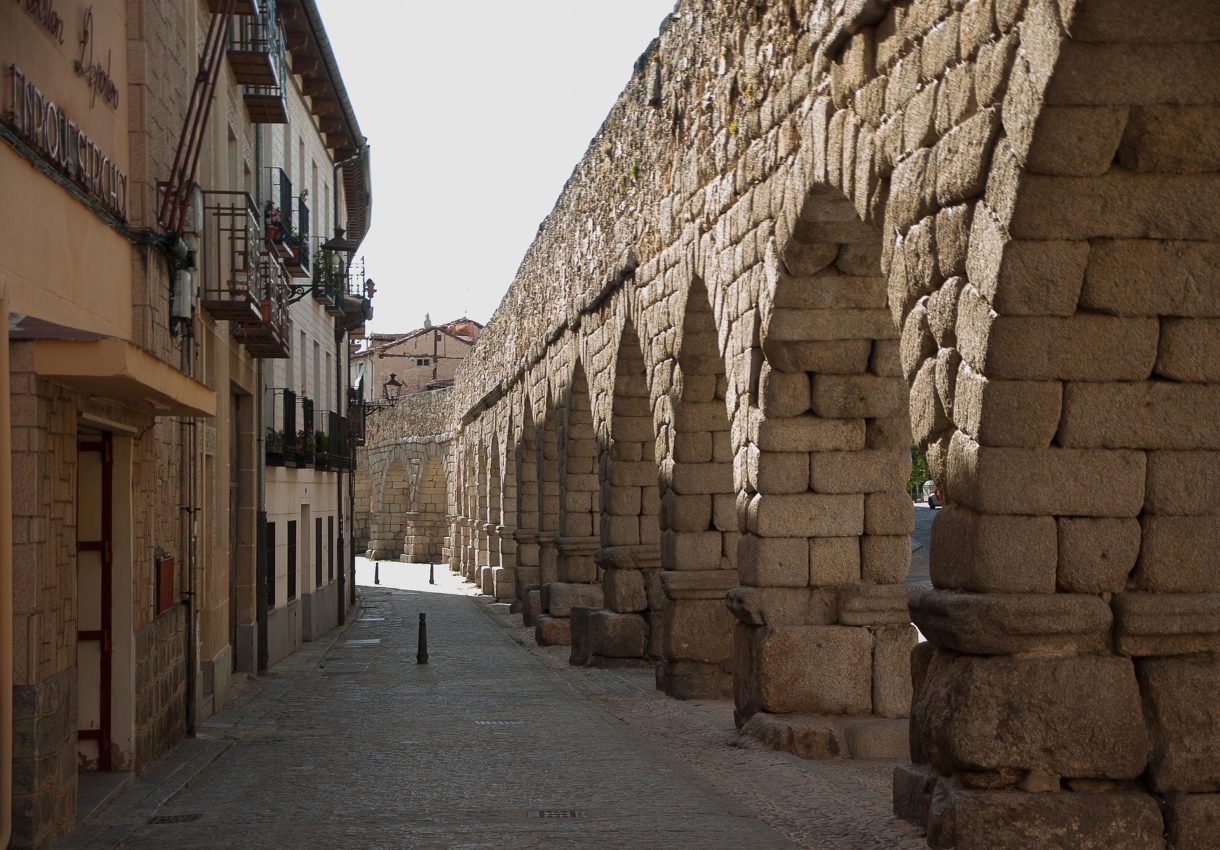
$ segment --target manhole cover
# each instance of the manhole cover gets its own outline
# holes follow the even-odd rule
[[[149,824],[174,824],[192,822],[201,819],[202,813],[193,813],[191,814],[165,815],[152,817],[146,822]]]
[[[476,720],[474,724],[484,726],[518,726],[522,725],[523,721],[519,720]]]
[[[586,810],[532,810],[527,814],[531,818],[551,818],[562,819],[583,818],[587,816]]]
[[[345,641],[345,645],[350,646],[370,646],[379,644],[382,640],[379,638],[372,638],[370,639],[354,639]]]

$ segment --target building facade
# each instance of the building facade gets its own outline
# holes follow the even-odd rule
[[[299,633],[306,638],[341,618],[339,584],[345,568],[341,496],[353,463],[342,355],[372,312],[364,292],[347,277],[347,266],[371,219],[367,152],[313,1],[138,4],[115,2],[17,3],[0,7],[0,187],[0,299],[7,314],[0,391],[0,714],[0,831],[11,831],[12,846],[45,846],[74,823],[79,772],[140,772],[230,698],[234,674],[259,672],[269,661],[275,611],[267,590],[283,563],[263,531],[293,503],[307,504],[313,550],[321,515],[325,552],[335,551],[330,614]],[[327,415],[303,426],[313,440],[310,470],[296,469],[287,483],[266,468],[265,425],[275,390],[300,380]],[[273,168],[295,179],[291,216],[272,222],[282,189]]]
[[[445,385],[453,379],[459,365],[478,338],[483,325],[464,317],[434,327],[426,318],[424,327],[405,333],[372,334],[368,337],[366,346],[352,357],[353,385],[359,382],[365,402],[374,402]]]

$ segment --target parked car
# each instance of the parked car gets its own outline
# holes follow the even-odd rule
[[[943,499],[938,486],[933,480],[930,479],[925,481],[922,487],[922,495],[929,508],[936,509],[943,506]]]

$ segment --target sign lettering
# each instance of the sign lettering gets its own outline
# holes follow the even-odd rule
[[[8,123],[40,153],[43,158],[65,174],[105,207],[121,219],[125,219],[128,178],[111,160],[60,108],[55,102],[47,98],[23,73],[16,65],[10,65],[10,109],[5,116]]]
[[[46,32],[60,44],[64,44],[64,33],[65,25],[63,20],[54,7],[54,0],[17,0],[18,3],[23,5],[26,12],[32,16]]]
[[[111,59],[111,50],[107,48],[105,66],[99,61],[95,61],[94,52],[94,35],[92,6],[88,6],[84,13],[80,43],[80,54],[73,64],[74,71],[78,77],[83,77],[91,91],[90,109],[94,107],[98,95],[115,110],[118,106],[119,98],[118,88],[110,77]]]

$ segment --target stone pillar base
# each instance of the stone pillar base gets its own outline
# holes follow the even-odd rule
[[[524,589],[520,611],[524,626],[528,627],[533,625],[537,617],[542,613],[541,588],[536,585],[530,585]]]
[[[653,662],[648,656],[649,623],[645,617],[638,614],[623,614],[591,607],[577,606],[571,609],[571,664],[582,666],[650,666]]]
[[[741,734],[754,739],[768,747],[788,752],[806,759],[843,758],[909,760],[909,720],[881,718],[869,715],[859,716],[834,716],[803,714],[772,714],[758,712],[743,721],[737,718]]]
[[[571,645],[571,635],[570,618],[553,616],[548,614],[541,614],[535,620],[535,641],[540,646],[560,646]]]
[[[928,842],[931,847],[952,847],[958,850],[1023,850],[1036,847],[1042,850],[1066,850],[1084,847],[1104,847],[1108,850],[1151,850],[1165,847],[1163,816],[1154,796],[1136,791],[1095,792],[1069,791],[1039,793],[1011,790],[970,790],[946,777],[939,777],[926,800]],[[914,772],[905,778],[920,786],[927,780]],[[910,801],[918,807],[925,804],[919,790]],[[1197,847],[1216,846],[1206,843],[1173,845]]]
[[[933,794],[939,775],[927,766],[904,764],[895,768],[893,775],[893,798],[894,812],[896,816],[922,829],[927,829],[927,822]]]
[[[656,688],[670,696],[679,699],[708,699],[731,698],[733,694],[732,670],[726,669],[732,662],[712,663],[672,659],[666,659],[657,665],[656,676]]]
[[[515,578],[515,569],[511,567],[501,566],[488,569],[485,573],[485,588],[487,581],[486,577],[490,576],[490,594],[499,602],[507,602],[514,599],[516,583]]]

